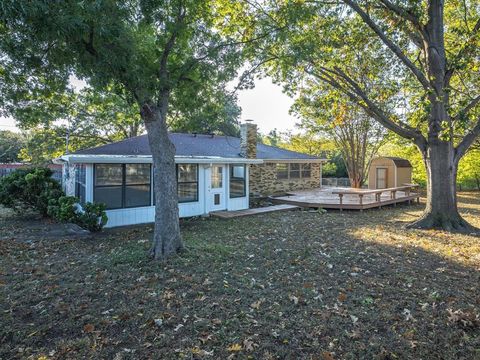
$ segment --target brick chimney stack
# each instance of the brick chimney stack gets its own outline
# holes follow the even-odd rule
[[[256,158],[257,144],[257,125],[253,123],[253,120],[245,120],[245,123],[240,125],[241,136],[240,147],[240,155],[243,157],[252,159]]]

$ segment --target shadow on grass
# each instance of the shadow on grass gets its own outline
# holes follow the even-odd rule
[[[183,222],[182,232],[189,251],[162,264],[146,260],[152,226],[117,229],[91,239],[48,241],[37,239],[33,244],[1,242],[1,305],[0,358],[23,357],[54,354],[50,357],[145,358],[226,358],[234,353],[238,357],[307,359],[332,356],[343,359],[407,359],[412,358],[472,359],[479,355],[480,341],[479,307],[480,303],[479,281],[480,245],[476,238],[435,232],[406,230],[398,225],[417,215],[421,207],[400,207],[362,213],[332,212],[324,214],[309,212],[274,213],[255,217],[226,220],[200,219]]]

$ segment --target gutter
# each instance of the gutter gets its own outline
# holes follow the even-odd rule
[[[61,164],[65,162],[78,163],[152,163],[152,155],[92,155],[72,154],[70,155],[64,155],[59,158],[54,159],[54,163]],[[201,164],[224,163],[255,164],[261,164],[265,161],[261,159],[233,158],[215,157],[188,156],[175,156],[175,163],[196,163]]]

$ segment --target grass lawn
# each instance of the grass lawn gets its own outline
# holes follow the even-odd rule
[[[146,258],[152,227],[146,226],[109,230],[100,234],[84,237],[62,234],[57,225],[28,214],[18,217],[5,210],[0,211],[0,358],[95,358],[118,359],[157,358],[174,359],[178,358],[325,359],[480,359],[480,238],[473,236],[453,235],[441,232],[406,230],[403,225],[419,216],[422,206],[416,205],[361,212],[321,212],[293,211],[227,220],[210,218],[181,221],[187,251],[165,263],[155,263]],[[480,228],[480,193],[462,193],[460,197],[462,214],[473,224]]]

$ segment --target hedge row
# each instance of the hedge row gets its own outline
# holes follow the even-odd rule
[[[60,184],[51,177],[52,173],[51,169],[36,167],[38,168],[19,169],[0,179],[0,204],[19,212],[29,209],[33,209],[39,212],[44,216],[49,217],[62,222],[69,222],[74,223],[92,232],[101,230],[107,221],[104,204],[88,203],[82,206],[79,203],[79,199],[72,196],[66,196],[62,190]]]

